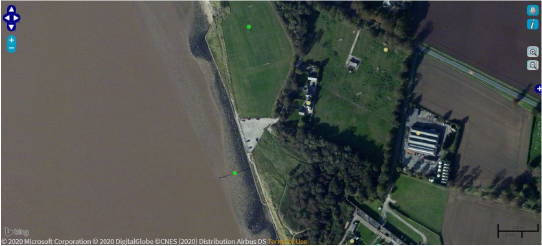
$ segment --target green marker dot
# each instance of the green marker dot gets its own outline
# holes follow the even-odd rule
[[[235,171],[233,171],[233,175],[236,176],[237,174],[237,172]]]
[[[251,25],[247,25],[247,29],[251,29]]]

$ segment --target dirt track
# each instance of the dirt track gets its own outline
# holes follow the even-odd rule
[[[421,105],[441,115],[450,115],[450,119],[458,119],[466,121],[465,129],[459,151],[458,157],[460,168],[467,166],[470,168],[469,172],[479,166],[480,176],[475,180],[474,185],[490,186],[496,174],[505,170],[505,175],[516,177],[526,170],[526,162],[531,124],[531,113],[516,105],[490,89],[434,59],[426,56],[418,70],[423,75],[422,79],[414,90],[416,96],[414,101],[418,101],[421,95]]]
[[[530,83],[529,94],[539,97],[534,90],[535,85],[540,83],[540,72],[526,70],[526,61],[530,59],[526,55],[526,47],[531,46],[540,46],[540,31],[527,30],[526,20],[532,17],[526,15],[526,6],[530,4],[541,4],[538,2],[430,2],[428,14],[421,26],[423,27],[425,23],[432,22],[434,27],[433,31],[425,41],[431,45],[465,62],[521,90],[527,89]],[[541,20],[539,15],[537,19]]]
[[[514,230],[514,226],[519,226],[526,230],[536,229],[536,225],[540,223],[540,216],[528,212],[516,210],[499,203],[478,198],[460,193],[456,191],[450,191],[443,227],[443,235],[444,244],[525,244],[540,245],[541,241],[541,233],[525,233],[522,239],[520,233],[501,233],[497,239],[497,223],[501,230]]]

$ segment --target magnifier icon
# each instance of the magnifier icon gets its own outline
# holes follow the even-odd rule
[[[539,55],[539,48],[536,46],[529,46],[527,49],[527,56],[530,57],[538,57]]]
[[[527,69],[530,70],[538,70],[538,61],[534,60],[529,60],[527,63]]]

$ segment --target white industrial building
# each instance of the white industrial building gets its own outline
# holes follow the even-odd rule
[[[436,131],[412,127],[408,134],[408,138],[407,142],[408,150],[426,155],[434,156],[438,153],[439,139],[439,135]]]

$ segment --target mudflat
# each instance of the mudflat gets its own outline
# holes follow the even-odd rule
[[[224,164],[225,153],[220,111],[212,96],[207,82],[210,78],[190,52],[189,39],[194,3],[160,3],[149,7],[151,3],[107,2],[17,2],[16,7],[23,20],[17,26],[18,49],[13,55],[2,50],[2,227],[29,229],[32,239],[49,238],[69,239],[116,238],[241,238],[243,233],[232,202],[219,177],[232,167]],[[175,39],[155,39],[156,30],[163,34],[174,28],[182,34]],[[168,28],[161,26],[160,17],[178,24]],[[176,55],[171,63],[163,55],[165,51]],[[9,34],[4,30],[1,37],[5,40]],[[3,10],[11,3],[2,2]]]
[[[467,173],[477,177],[474,181],[474,185],[490,186],[496,176],[501,175],[516,177],[528,169],[526,164],[528,151],[532,116],[529,111],[517,105],[487,87],[433,58],[426,56],[418,69],[423,77],[414,90],[416,100],[420,101],[421,105],[441,115],[449,115],[451,119],[462,120],[465,124],[463,135],[456,160],[460,163],[453,166],[458,170],[463,168],[468,169]]]

